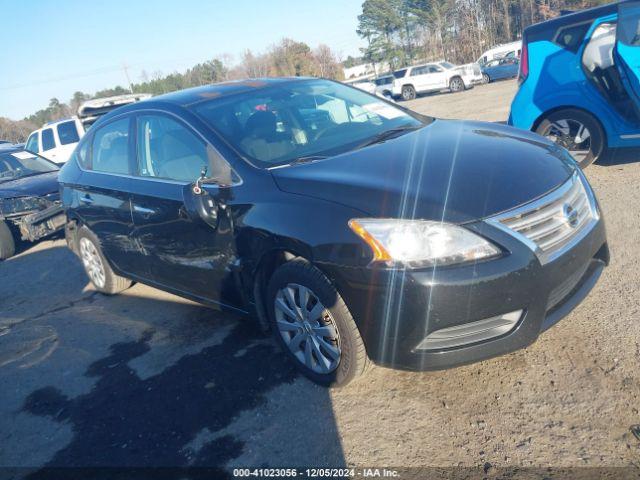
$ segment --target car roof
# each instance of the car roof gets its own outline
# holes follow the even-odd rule
[[[544,39],[548,39],[548,34],[554,34],[560,28],[569,25],[578,24],[616,13],[618,9],[619,4],[627,2],[622,1],[570,13],[527,27],[524,33],[530,42]]]
[[[190,88],[154,97],[153,101],[172,103],[181,106],[186,106],[217,98],[223,98],[232,95],[297,81],[310,80],[314,77],[275,77],[273,78],[260,78],[221,82],[199,87]]]
[[[104,123],[114,116],[129,112],[162,106],[172,105],[180,107],[185,107],[216,99],[221,99],[233,95],[289,83],[313,80],[318,80],[314,77],[273,77],[271,78],[260,78],[221,82],[203,86],[185,89],[153,97],[143,102],[137,102],[122,106],[100,117],[94,126]]]

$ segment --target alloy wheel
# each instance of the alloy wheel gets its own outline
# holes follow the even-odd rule
[[[95,286],[99,288],[105,288],[106,278],[103,262],[93,242],[87,238],[82,237],[79,242],[81,258],[90,279]]]
[[[483,83],[487,84],[490,83],[490,79],[489,75],[485,74],[483,74]]]
[[[552,122],[542,135],[557,144],[567,149],[578,163],[582,163],[590,154],[592,146],[591,132],[584,124],[576,120],[570,119],[563,119]]]
[[[452,92],[458,92],[463,90],[464,88],[464,84],[461,78],[454,78],[451,82],[451,83],[450,87]]]
[[[275,299],[275,317],[278,330],[285,344],[297,360],[315,373],[326,374],[333,372],[338,366],[341,359],[340,340],[336,324],[328,309],[322,304],[317,296],[307,287],[296,284],[289,284],[277,292]]]
[[[416,96],[414,89],[411,87],[404,87],[402,90],[402,96],[403,100],[407,101],[409,100],[413,100]]]

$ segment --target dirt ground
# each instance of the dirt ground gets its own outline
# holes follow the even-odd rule
[[[627,467],[626,475],[640,475],[640,444],[629,431],[630,425],[640,423],[640,254],[638,250],[640,230],[640,153],[614,154],[605,164],[591,166],[586,172],[598,196],[607,224],[612,260],[593,292],[576,310],[526,350],[465,367],[434,373],[408,373],[374,367],[364,379],[338,391],[327,391],[298,376],[268,338],[260,337],[249,323],[139,284],[117,297],[105,297],[91,291],[79,262],[60,239],[41,243],[0,264],[0,467],[87,466],[208,466],[221,477],[234,466],[476,467],[492,479],[504,468]],[[408,103],[412,109],[440,117],[505,121],[516,86],[512,81],[481,86],[463,93],[427,96]],[[535,478],[560,478],[541,471]],[[15,470],[16,479],[29,470]],[[614,471],[609,478],[623,478]]]

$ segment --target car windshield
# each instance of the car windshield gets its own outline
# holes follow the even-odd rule
[[[334,82],[323,80],[310,80],[289,82],[274,87],[257,90],[200,103],[192,108],[237,151],[255,165],[266,168],[290,163],[294,161],[313,160],[346,152],[374,142],[378,139],[385,139],[422,126],[430,120],[426,117],[410,114],[392,104],[359,90]]]
[[[9,153],[0,153],[0,182],[11,180],[18,178],[56,171],[59,169],[54,164],[33,153],[26,151],[17,151]]]

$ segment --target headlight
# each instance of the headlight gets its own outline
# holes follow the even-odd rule
[[[349,222],[349,227],[371,247],[376,262],[383,262],[390,266],[400,264],[410,268],[418,268],[439,265],[447,265],[478,260],[500,255],[499,249],[481,237],[462,227],[450,224],[430,221],[416,220],[384,219],[354,219]]]

